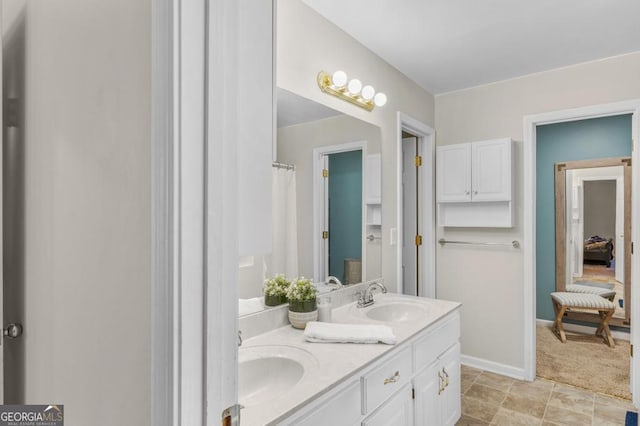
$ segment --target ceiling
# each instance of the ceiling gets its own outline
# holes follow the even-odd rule
[[[277,126],[278,128],[311,122],[338,115],[342,115],[342,113],[310,100],[297,95],[281,88],[277,88]]]
[[[634,0],[399,0],[302,0],[431,93],[438,94],[579,63],[623,54],[640,50],[640,0]]]

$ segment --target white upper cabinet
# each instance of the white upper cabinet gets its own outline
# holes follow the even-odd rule
[[[513,144],[510,138],[497,139],[438,147],[436,160],[437,182],[438,221],[439,226],[474,227],[513,227],[513,221]]]
[[[497,140],[483,141],[470,144],[471,149],[472,166],[471,164],[472,198],[473,201],[509,201],[511,198],[511,139],[499,139]]]
[[[462,202],[471,201],[471,144],[462,144],[439,147],[437,151],[436,167],[437,171],[437,189],[438,202]]]

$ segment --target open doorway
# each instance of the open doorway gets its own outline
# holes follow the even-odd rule
[[[317,214],[318,220],[315,225],[314,240],[314,278],[318,283],[330,276],[336,277],[344,284],[356,283],[366,280],[366,256],[365,237],[365,207],[362,193],[366,154],[366,141],[319,147],[313,150],[314,164],[313,178],[314,184],[314,210]]]
[[[601,325],[599,315],[593,327],[583,321],[569,326],[576,335],[563,343],[550,331],[555,319],[550,294],[557,291],[567,291],[567,285],[584,284],[585,259],[585,247],[593,242],[584,224],[584,183],[601,180],[589,175],[595,173],[595,167],[581,167],[587,175],[569,173],[569,182],[556,178],[556,171],[582,160],[601,162],[606,158],[619,157],[635,157],[632,146],[637,126],[637,107],[628,103],[578,109],[527,117],[525,121],[525,193],[531,193],[533,197],[525,197],[525,375],[531,380],[541,373],[541,362],[550,363],[557,374],[570,369],[552,379],[589,389],[607,382],[622,384],[615,391],[608,389],[596,389],[601,392],[627,398],[631,397],[629,364],[629,339],[634,339],[635,332],[614,331],[615,347],[610,347],[596,334]],[[613,221],[626,210],[618,208],[620,191],[631,188],[631,210],[637,209],[637,189],[630,186],[636,170],[629,170],[628,185],[618,187],[618,176],[612,175],[602,181],[616,181],[615,188],[608,184],[608,190],[614,192],[607,214]],[[632,308],[637,298],[631,292],[637,270],[629,257],[623,253],[631,248],[622,241],[619,256],[624,256],[622,269],[631,268],[631,278],[624,277],[623,285],[629,288],[623,296],[629,300]],[[607,232],[613,234],[608,237],[596,236],[604,240],[602,257],[610,257],[602,262],[603,266],[615,264],[613,247],[623,220]],[[608,357],[620,363],[609,372],[614,379],[603,377],[604,369],[597,368],[596,363]],[[556,207],[554,186],[563,188],[567,193],[568,203],[561,203],[559,212]],[[556,139],[547,144],[543,138],[554,132],[574,140],[569,143]],[[587,371],[592,377],[584,383],[572,383],[566,380]],[[623,124],[621,133],[617,135],[602,129],[616,123]],[[581,345],[593,339],[594,351],[585,346],[571,352],[569,343]],[[555,344],[559,349],[555,358],[539,350]],[[565,221],[568,229],[562,229],[560,239],[555,239],[558,221]],[[585,288],[601,289],[600,282],[589,280]],[[563,367],[562,361],[571,359],[575,354],[586,357],[571,361]],[[557,150],[565,158],[552,158],[550,152]],[[558,250],[554,241],[558,241],[567,250]],[[549,333],[540,334],[540,325],[545,326]],[[574,181],[583,184],[582,190],[573,185]],[[564,316],[562,323],[570,323],[571,319]],[[627,375],[623,378],[619,374],[624,368]],[[564,287],[557,287],[559,280]],[[585,313],[573,312],[573,316]]]

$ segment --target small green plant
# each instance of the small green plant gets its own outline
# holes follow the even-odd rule
[[[293,280],[287,291],[287,296],[290,301],[296,301],[301,302],[311,300],[315,300],[316,296],[316,289],[313,285],[310,279],[307,279],[303,277],[300,277]]]
[[[288,288],[290,287],[290,281],[286,279],[285,274],[278,274],[274,277],[265,280],[264,285],[264,293],[266,296],[281,297],[286,297]]]

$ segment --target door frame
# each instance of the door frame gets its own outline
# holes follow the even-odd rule
[[[402,234],[403,222],[402,177],[403,156],[402,151],[402,131],[406,131],[418,137],[418,143],[419,151],[423,157],[423,163],[424,171],[420,176],[419,188],[420,194],[423,198],[423,206],[418,219],[422,229],[423,241],[421,255],[419,261],[422,266],[419,271],[421,284],[419,288],[420,294],[424,297],[436,298],[436,264],[435,253],[436,249],[435,218],[435,129],[402,112],[397,112],[396,168],[396,213],[397,227],[395,231],[396,235],[396,292],[402,293],[402,254],[403,238]]]
[[[316,147],[313,151],[313,247],[314,271],[314,281],[319,282],[324,282],[328,276],[321,277],[321,271],[324,270],[323,263],[324,254],[322,232],[324,229],[324,224],[321,206],[324,206],[324,179],[322,176],[323,160],[325,155],[361,150],[362,154],[362,190],[361,203],[362,207],[361,228],[362,259],[361,260],[363,283],[366,278],[367,264],[366,260],[367,256],[366,237],[366,209],[364,189],[366,170],[367,142],[363,140],[339,144]],[[327,270],[324,275],[329,275]]]
[[[237,149],[236,89],[238,85],[236,56],[238,5],[234,0],[152,0],[151,75],[152,84],[151,193],[152,242],[151,331],[151,381],[150,418],[153,425],[218,424],[224,409],[237,403],[237,225],[236,221]]]
[[[536,127],[541,125],[625,114],[632,114],[632,164],[640,165],[640,153],[638,149],[638,130],[640,126],[640,99],[569,109],[525,116],[523,122],[524,142],[523,146],[524,178],[523,193],[528,194],[524,199],[524,230],[523,253],[524,257],[523,280],[523,341],[524,375],[527,380],[534,381],[536,366],[536,258],[535,254],[536,208]],[[640,226],[633,223],[640,213],[640,197],[638,179],[638,166],[632,168],[632,241],[640,241]],[[631,296],[631,318],[638,318],[640,305],[640,292],[636,290],[640,271],[637,255],[631,255],[631,282],[633,289]],[[633,396],[633,402],[636,407],[640,406],[640,381],[633,377],[640,374],[640,357],[634,357],[632,361],[631,387]],[[630,338],[632,346],[640,344],[640,330],[632,325]]]

